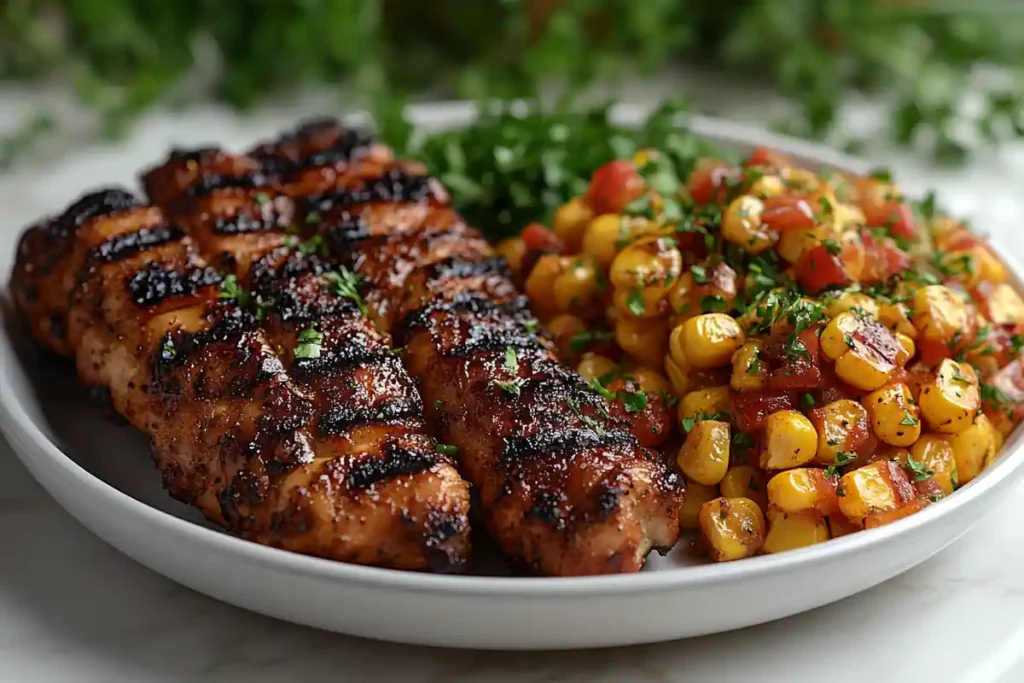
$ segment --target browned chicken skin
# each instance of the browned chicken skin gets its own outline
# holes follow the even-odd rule
[[[115,409],[152,438],[154,458],[172,495],[201,509],[212,520],[250,540],[338,560],[408,569],[458,569],[468,555],[468,489],[444,456],[438,454],[423,428],[418,395],[393,351],[362,317],[355,303],[331,293],[323,261],[285,248],[259,255],[257,286],[282,301],[262,330],[255,317],[223,292],[223,275],[205,262],[183,230],[166,222],[162,213],[121,190],[105,190],[84,196],[60,216],[30,229],[22,238],[12,280],[13,295],[37,339],[59,352],[73,355],[83,382],[108,389]],[[298,325],[321,325],[320,357],[294,359]]]
[[[505,262],[494,255],[479,232],[469,227],[449,207],[446,191],[415,163],[398,161],[333,123],[324,122],[284,137],[280,145],[264,144],[255,151],[270,163],[281,187],[299,203],[300,223],[326,241],[333,257],[365,277],[372,284],[368,298],[375,323],[405,347],[406,366],[420,382],[428,419],[439,438],[457,447],[461,470],[480,492],[484,522],[507,556],[542,574],[573,575],[639,571],[650,549],[669,549],[678,538],[677,510],[682,496],[682,479],[657,456],[640,447],[626,427],[611,418],[602,399],[589,390],[579,376],[559,365],[538,339],[524,298],[514,290]]]

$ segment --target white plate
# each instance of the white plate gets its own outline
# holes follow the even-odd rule
[[[234,538],[209,527],[194,510],[173,501],[162,491],[143,437],[129,429],[112,425],[87,401],[68,364],[36,353],[15,319],[5,294],[0,335],[0,425],[27,468],[67,510],[100,537],[144,565],[198,591],[251,610],[306,625],[373,638],[430,645],[498,649],[556,649],[634,644],[707,634],[761,623],[818,607],[869,588],[920,563],[962,535],[1006,494],[1024,471],[1019,432],[1011,438],[997,463],[952,497],[898,523],[793,552],[727,564],[691,566],[682,547],[664,558],[654,557],[639,575],[556,579],[497,576],[435,576],[340,564],[264,547]],[[744,148],[763,143],[791,153],[810,164],[865,170],[864,164],[818,146],[779,137],[720,120],[698,119],[691,124],[698,134]],[[465,124],[473,118],[473,107],[461,103],[421,107],[413,112],[418,123],[429,128]],[[6,230],[0,244],[1,264],[13,253],[17,232]],[[622,122],[636,122],[643,112],[623,107],[615,113]]]

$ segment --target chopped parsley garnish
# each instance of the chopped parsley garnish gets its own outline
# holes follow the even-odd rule
[[[802,406],[806,409],[811,409],[816,405],[816,401],[813,395],[809,393],[803,393],[800,398]]]
[[[435,409],[442,409],[445,405],[445,401],[439,399],[434,401],[434,405]]]
[[[321,235],[315,235],[302,242],[298,246],[298,251],[304,255],[315,255],[327,256],[327,244]]]
[[[243,306],[247,305],[250,299],[250,293],[239,284],[237,277],[233,274],[224,275],[218,293],[219,298],[230,299],[235,299],[239,304]]]
[[[700,305],[702,312],[706,313],[711,312],[721,312],[727,310],[728,306],[726,298],[722,294],[704,295],[700,300]]]
[[[758,354],[754,356],[747,369],[747,374],[752,375],[757,375],[761,372],[762,366],[762,362]]]
[[[360,294],[359,289],[363,279],[358,275],[344,267],[340,267],[337,271],[331,271],[324,273],[324,278],[328,280],[330,287],[330,291],[335,295],[352,300],[357,306],[360,312],[363,316],[367,316],[367,308]]]
[[[266,204],[271,202],[271,197],[268,193],[264,192],[257,192],[253,194],[253,198],[257,203],[262,204]]]
[[[535,318],[531,318],[524,321],[523,324],[524,328],[529,332],[536,333],[538,329],[539,321]]]
[[[588,384],[589,388],[596,393],[609,400],[612,400],[616,398],[616,394],[605,387],[602,383],[600,378],[594,377]]]
[[[992,385],[985,383],[980,383],[980,395],[983,401],[998,405],[1013,403],[1013,399],[1002,390]]]
[[[698,265],[694,265],[691,269],[692,276],[695,283],[701,285],[708,284],[709,281],[706,267]]]
[[[833,207],[829,199],[825,196],[821,196],[818,200],[824,215],[831,215],[833,212]]]
[[[641,292],[638,288],[633,288],[626,297],[625,301],[628,311],[635,316],[640,317],[644,315],[646,309],[643,296]]]
[[[727,413],[712,413],[708,414],[703,412],[691,417],[686,417],[681,419],[681,425],[685,433],[689,434],[698,422],[710,420],[727,422],[731,421],[731,414]]]
[[[869,177],[879,181],[888,183],[892,181],[891,170],[883,168],[879,168],[874,170],[869,173]]]
[[[827,467],[825,471],[825,476],[829,478],[835,478],[838,474],[838,468],[846,465],[854,461],[857,457],[857,453],[850,451],[837,451],[835,457],[834,462]]]
[[[1023,350],[1024,352],[1024,335],[1020,334],[1013,334],[1010,339],[1010,343],[1012,347],[1014,355],[1020,355]]]
[[[459,447],[456,445],[452,445],[438,442],[434,445],[437,452],[448,456],[452,456],[456,455],[459,451]]]
[[[646,407],[648,403],[648,398],[645,392],[640,391],[634,392],[620,391],[617,396],[621,401],[627,413],[631,413],[642,412]]]
[[[496,381],[495,384],[503,391],[511,396],[518,397],[521,395],[521,387],[519,381]]]
[[[837,240],[830,238],[826,238],[821,242],[826,248],[828,252],[832,255],[838,255],[841,253],[842,249],[841,245],[839,244]]]
[[[920,424],[920,420],[908,413],[900,422],[901,425],[908,426],[916,426]]]
[[[256,318],[258,322],[264,322],[269,311],[275,305],[275,300],[271,297],[265,297],[259,294],[255,296],[256,314]]]
[[[163,340],[161,347],[161,357],[165,360],[171,360],[177,357],[177,350],[172,339],[171,339],[170,335]]]
[[[504,360],[504,366],[505,370],[512,374],[518,374],[519,368],[519,359],[515,348],[510,346],[506,348]]]
[[[312,359],[319,358],[322,351],[323,334],[312,325],[299,333],[297,337],[298,344],[294,350],[294,358]]]
[[[613,332],[606,330],[589,330],[574,334],[570,339],[570,346],[573,351],[582,351],[597,343],[608,341],[613,338]]]
[[[908,454],[908,459],[906,464],[904,467],[912,474],[915,481],[921,482],[926,480],[934,475],[934,471],[930,469],[927,469],[924,463],[916,461],[913,456]]]

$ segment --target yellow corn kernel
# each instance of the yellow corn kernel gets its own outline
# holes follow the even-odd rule
[[[619,369],[619,364],[607,357],[591,352],[587,352],[582,358],[577,366],[576,371],[582,378],[588,382],[603,377],[603,376],[616,374]]]
[[[974,423],[962,432],[946,437],[953,451],[959,485],[967,484],[977,476],[984,469],[986,462],[994,458],[997,451],[998,433],[993,425],[986,415],[982,414],[976,417]]]
[[[560,312],[554,301],[552,289],[556,280],[564,271],[565,266],[564,257],[557,254],[543,254],[537,260],[530,272],[524,284],[524,293],[528,296],[533,310],[543,319],[547,319]]]
[[[553,280],[551,296],[553,297],[554,307],[558,312],[568,312],[587,317],[592,317],[594,313],[600,310],[598,299],[601,288],[600,275],[595,261],[589,255],[583,254],[571,258],[563,257],[563,271]]]
[[[992,322],[997,325],[1006,326],[1024,325],[1024,301],[1010,284],[1000,284],[993,287],[987,298],[987,308]]]
[[[662,311],[661,300],[680,276],[682,271],[682,255],[671,241],[658,237],[644,237],[621,250],[610,265],[609,278],[614,288],[616,306],[624,312],[641,317],[659,315]]]
[[[658,319],[652,320],[642,319],[620,318],[615,325],[615,340],[619,347],[639,363],[647,367],[655,368],[661,366],[667,350],[667,323],[663,320]]]
[[[789,513],[769,507],[768,516],[768,531],[762,550],[767,553],[777,553],[809,546],[829,540],[830,536],[828,526],[824,517],[818,513],[813,511],[798,513]]]
[[[822,180],[818,174],[811,170],[798,167],[786,167],[780,170],[780,174],[788,187],[794,189],[810,192],[817,190],[821,186]]]
[[[912,319],[913,325],[925,339],[947,343],[963,330],[967,329],[971,320],[967,304],[945,285],[930,285],[917,290],[913,298],[914,315]]]
[[[930,427],[941,433],[955,434],[968,428],[981,405],[979,386],[979,382],[973,367],[966,363],[960,363],[948,358],[942,360],[937,368],[933,379],[924,383],[921,389],[919,400],[922,415]]]
[[[765,474],[759,469],[749,465],[735,465],[730,467],[720,483],[721,495],[728,498],[744,497],[753,500],[764,510],[767,506],[768,502],[766,490]]]
[[[657,288],[614,288],[612,300],[620,318],[628,317],[641,319],[659,317],[663,315],[667,309]]]
[[[712,559],[717,562],[737,560],[757,554],[763,544],[765,536],[765,521],[762,511],[755,502],[747,498],[727,498],[721,497],[705,503],[700,507],[699,522],[702,535],[706,541]]]
[[[689,392],[682,397],[679,406],[679,419],[694,418],[701,414],[708,415],[718,414],[731,412],[731,404],[730,387],[726,385],[705,388]]]
[[[730,423],[714,420],[703,420],[696,423],[687,436],[677,455],[677,464],[688,479],[707,485],[718,484],[724,477],[728,469],[730,442]]]
[[[925,472],[931,471],[934,478],[946,495],[951,494],[958,482],[958,477],[955,454],[953,448],[947,440],[941,436],[932,434],[924,434],[910,449],[910,455],[923,471],[914,470],[912,477],[916,480],[923,480],[928,478]]]
[[[893,383],[864,396],[862,400],[869,416],[874,433],[882,442],[899,447],[907,447],[917,441],[921,434],[920,412],[912,397],[909,387],[903,383]]]
[[[824,239],[833,238],[834,234],[830,226],[819,224],[808,228],[784,230],[781,234],[776,248],[780,256],[790,264],[795,264],[805,252],[821,244]]]
[[[518,273],[521,269],[526,252],[525,244],[521,238],[517,236],[503,239],[495,245],[495,251],[501,256],[505,257],[508,262],[511,269]]]
[[[691,384],[689,376],[690,370],[688,366],[682,366],[676,362],[671,355],[666,355],[664,362],[664,367],[665,373],[671,383],[676,396],[683,396],[690,390]]]
[[[898,332],[894,334],[900,346],[900,351],[896,357],[896,361],[897,365],[904,366],[913,358],[916,352],[916,344],[911,337],[903,333]]]
[[[835,369],[837,375],[852,386],[865,391],[872,391],[885,385],[892,377],[896,369],[892,364],[874,355],[863,354],[855,350],[841,356],[836,362]]]
[[[765,436],[764,449],[760,457],[761,468],[768,470],[787,469],[802,466],[814,458],[818,443],[818,435],[811,421],[800,412],[793,410],[782,410],[769,415],[765,421]]]
[[[859,329],[860,321],[852,312],[841,312],[828,323],[820,336],[821,351],[830,359],[834,361],[851,350],[850,338]]]
[[[628,244],[630,237],[630,227],[627,220],[615,214],[603,214],[593,219],[587,226],[583,234],[582,247],[582,252],[592,256],[602,268],[607,268],[613,261],[622,243]]]
[[[705,503],[714,499],[719,496],[718,486],[707,486],[687,480],[684,500],[679,509],[678,515],[681,530],[696,530],[700,528],[699,519],[700,508]]]
[[[981,280],[981,267],[979,255],[973,250],[954,250],[947,252],[939,252],[937,259],[941,270],[948,273],[964,286],[970,288],[975,287]]]
[[[836,502],[835,483],[826,478],[823,470],[816,468],[796,468],[778,473],[769,480],[767,486],[768,502],[773,506],[784,512],[793,513],[815,510],[823,514],[835,511]]]
[[[660,394],[672,391],[672,385],[666,377],[657,371],[643,367],[636,367],[628,370],[622,373],[623,376],[632,379],[638,386],[641,391],[650,394]]]
[[[779,235],[762,224],[761,217],[764,206],[763,201],[751,195],[743,195],[732,201],[723,215],[721,231],[725,240],[739,246],[749,253],[758,254],[772,247],[778,240]]]
[[[906,305],[902,303],[882,304],[879,309],[878,318],[880,322],[895,333],[902,334],[908,337],[912,340],[916,340],[918,336],[918,332],[912,323],[909,316],[909,311]]]
[[[765,174],[760,177],[750,186],[749,193],[763,200],[783,193],[788,189],[780,176],[771,174]]]
[[[873,298],[865,294],[857,292],[848,292],[840,295],[834,299],[828,304],[827,311],[829,315],[834,318],[838,316],[842,313],[849,313],[865,315],[878,320],[880,308],[878,302]]]
[[[572,253],[579,252],[583,239],[589,223],[593,217],[593,211],[582,197],[578,197],[571,200],[557,209],[554,214],[553,229],[556,235],[562,239],[564,243]]]
[[[730,383],[732,388],[738,392],[752,391],[762,389],[766,386],[768,373],[766,364],[761,361],[760,355],[765,343],[760,340],[747,340],[732,356],[732,373]]]
[[[720,313],[707,313],[691,318],[673,330],[670,341],[670,351],[678,363],[682,359],[695,369],[712,369],[725,366],[730,364],[733,354],[745,340],[745,335],[735,319],[728,315]]]
[[[887,461],[879,461],[864,466],[844,474],[840,479],[839,488],[843,493],[838,499],[841,512],[850,520],[860,524],[870,513],[881,510],[892,510],[901,506],[913,496],[912,489],[897,464]],[[894,477],[900,478],[901,483],[899,487],[894,481]]]
[[[817,434],[815,461],[824,466],[836,464],[837,453],[851,451],[853,444],[861,442],[858,433],[865,434],[869,424],[868,414],[864,407],[856,401],[849,399],[840,399],[812,411],[811,415]]]
[[[978,271],[978,276],[979,280],[989,282],[996,284],[1005,284],[1009,278],[1009,273],[1004,263],[992,253],[990,249],[983,245],[979,245],[973,246],[972,251],[975,255]]]

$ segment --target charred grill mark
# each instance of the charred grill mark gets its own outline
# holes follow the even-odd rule
[[[127,258],[142,251],[175,241],[181,240],[185,234],[179,227],[170,225],[162,225],[154,228],[144,228],[136,232],[120,234],[104,242],[93,250],[93,255],[99,260],[105,262],[112,262]]]
[[[340,189],[329,193],[309,198],[306,203],[307,210],[323,213],[333,208],[371,202],[387,202],[391,203],[416,202],[431,200],[442,202],[446,201],[447,197],[441,188],[429,175],[413,175],[400,168],[395,168],[387,171],[376,178],[368,180],[358,186]]]
[[[252,189],[269,188],[272,184],[267,175],[257,172],[249,172],[236,175],[228,175],[213,173],[204,174],[185,190],[183,197],[198,198],[219,190],[232,189]]]
[[[351,402],[333,406],[321,416],[318,422],[319,435],[327,436],[338,435],[354,427],[372,424],[383,424],[414,420],[418,425],[422,425],[421,415],[422,405],[417,393],[412,398],[386,398],[379,401],[374,405],[361,405]]]
[[[207,305],[206,318],[212,322],[210,327],[196,333],[170,332],[164,335],[157,353],[156,365],[157,373],[165,372],[186,361],[190,354],[212,343],[223,343],[245,333],[254,331],[256,327],[255,317],[229,300],[220,300]]]
[[[253,289],[256,293],[267,295],[276,295],[278,291],[292,287],[292,281],[303,275],[320,275],[334,269],[333,265],[314,254],[305,254],[298,250],[288,247],[283,247],[274,250],[254,263],[249,274]]]
[[[607,482],[602,482],[599,487],[596,504],[596,514],[599,519],[603,519],[608,517],[618,509],[621,496],[626,492],[623,488],[611,484]]]
[[[198,163],[204,160],[206,157],[220,152],[219,148],[210,146],[211,147],[203,147],[187,149],[175,147],[171,149],[169,156],[169,161],[175,161],[189,163]]]
[[[426,277],[427,281],[444,280],[455,278],[468,278],[494,276],[511,278],[512,274],[506,259],[502,257],[487,257],[476,261],[455,257],[451,257],[433,264],[426,269]]]
[[[227,218],[221,217],[216,218],[213,223],[213,230],[215,234],[228,235],[268,232],[277,228],[280,220],[278,216],[256,216],[240,213]]]
[[[343,126],[336,119],[324,118],[301,123],[294,131],[283,134],[276,140],[264,143],[251,150],[250,154],[275,171],[284,173],[304,167],[315,167],[345,163],[364,155],[374,143],[374,139],[368,132]]]
[[[224,278],[217,270],[208,266],[199,267],[191,266],[183,272],[170,268],[158,262],[150,262],[136,272],[129,278],[127,286],[134,302],[140,306],[153,306],[168,298],[194,295],[206,287],[220,284]]]
[[[377,365],[380,371],[387,370],[395,372],[403,371],[399,354],[393,350],[384,348],[372,349],[352,342],[327,351],[317,358],[296,358],[292,368],[294,379],[307,383],[316,377],[341,371],[356,365]]]
[[[635,440],[629,432],[623,429],[598,430],[589,428],[565,428],[561,429],[547,429],[531,435],[505,437],[499,463],[508,466],[524,461],[542,458],[547,458],[568,453],[580,453],[587,449],[610,446],[623,445],[635,446]]]
[[[488,323],[504,319],[516,321],[520,324],[531,318],[527,297],[519,296],[504,302],[497,302],[487,294],[478,292],[461,292],[446,300],[433,300],[424,306],[408,313],[395,328],[394,335],[396,339],[405,339],[414,329],[428,325],[434,313],[446,313],[456,315],[465,320],[472,320],[478,323]]]
[[[564,528],[565,524],[562,507],[567,501],[565,494],[551,491],[540,491],[533,498],[531,507],[526,511],[526,517],[537,519],[543,523],[551,525],[558,529]]]
[[[325,234],[327,240],[332,252],[340,257],[344,257],[357,249],[360,244],[371,237],[370,228],[362,216],[353,216],[344,211],[340,220],[334,224]]]
[[[47,227],[47,236],[52,240],[62,241],[72,234],[87,221],[97,217],[115,214],[142,206],[142,202],[135,195],[121,188],[106,188],[83,195],[69,207],[65,211],[59,218],[51,222]]]
[[[437,572],[450,572],[458,570],[465,564],[466,558],[452,552],[444,547],[449,540],[466,532],[469,526],[465,515],[454,512],[444,512],[436,510],[432,510],[428,519],[425,537],[425,542],[428,550],[426,559],[431,570]]]
[[[382,457],[376,457],[372,454],[366,454],[360,459],[352,464],[346,476],[346,485],[355,490],[364,490],[376,484],[404,474],[412,474],[424,471],[434,466],[440,460],[434,451],[414,450],[390,443],[385,446]]]
[[[535,334],[528,331],[520,324],[513,320],[504,320],[487,324],[470,324],[469,332],[465,339],[449,348],[443,350],[443,356],[465,358],[476,354],[491,351],[503,351],[508,348],[527,350],[539,350],[544,349]]]

